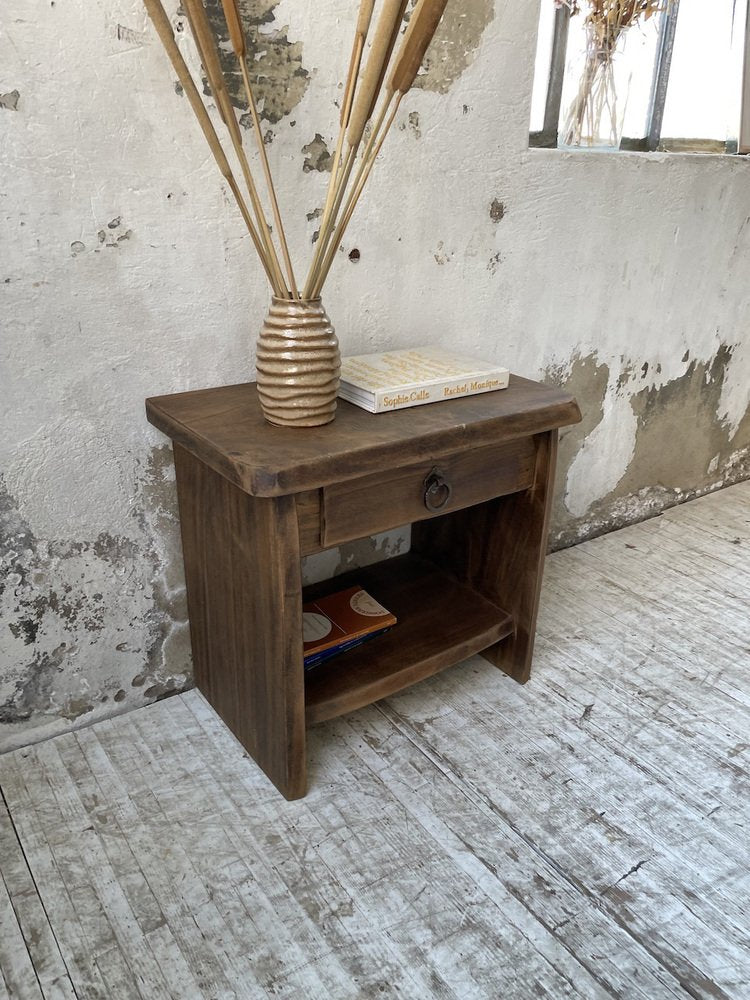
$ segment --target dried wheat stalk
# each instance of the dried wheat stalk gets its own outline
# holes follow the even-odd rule
[[[144,0],[144,5],[154,25],[161,42],[169,58],[207,141],[221,173],[226,180],[234,196],[272,287],[276,284],[271,270],[262,241],[253,223],[246,204],[234,177],[227,159],[212,123],[185,62],[176,43],[172,27],[160,0]]]
[[[351,171],[351,165],[348,160],[343,167],[343,182],[340,170],[345,140],[351,116],[354,98],[365,44],[371,22],[374,5],[374,0],[361,0],[355,35],[345,89],[340,118],[339,135],[332,165],[331,173],[318,239],[305,289],[309,291],[326,244],[332,221],[338,209],[337,192],[341,183],[345,187]]]
[[[237,0],[221,0],[232,46],[240,67],[246,96],[253,123],[258,148],[271,204],[274,220],[278,233],[292,297],[299,298],[299,293],[273,181],[269,164],[256,103],[247,68],[247,58],[245,38]]]
[[[411,88],[449,0],[419,0],[411,18],[389,77],[380,114],[373,129],[351,191],[335,231],[330,238],[327,251],[317,272],[311,291],[314,297],[319,295],[327,277],[339,246],[352,217],[385,139],[392,125],[403,97]],[[378,91],[382,86],[385,72],[378,85]],[[375,104],[371,104],[369,110],[370,115]]]
[[[572,16],[580,13],[583,5],[588,9],[585,20],[586,26],[592,31],[602,53],[613,53],[623,31],[640,21],[644,21],[665,10],[671,5],[671,0],[556,0],[556,7],[568,6]]]
[[[339,133],[316,251],[301,296],[304,300],[319,296],[339,246],[405,94],[410,89],[447,4],[447,0],[418,0],[394,60],[393,56],[408,0],[383,0],[364,71],[360,72],[375,0],[361,0],[341,111]],[[217,45],[202,0],[183,0],[184,8],[214,99],[240,166],[256,220],[254,224],[207,111],[175,41],[173,30],[160,0],[143,0],[219,167],[233,193],[275,295],[289,299],[300,298],[263,139],[258,112],[248,72],[246,44],[237,0],[221,0],[230,38],[241,72],[273,215],[286,270],[284,275],[243,145],[242,135],[220,66]],[[368,122],[370,130],[358,168],[354,171]]]
[[[210,87],[240,165],[270,266],[275,276],[275,290],[277,294],[287,295],[285,282],[264,212],[243,146],[242,134],[227,90],[221,67],[216,42],[202,0],[182,0]]]
[[[357,91],[347,129],[348,150],[341,177],[337,184],[332,210],[329,214],[325,227],[321,226],[316,253],[305,286],[303,297],[311,297],[320,272],[320,264],[326,252],[340,206],[356,160],[356,156],[367,124],[377,101],[379,91],[400,26],[403,12],[403,0],[384,0],[366,65]]]

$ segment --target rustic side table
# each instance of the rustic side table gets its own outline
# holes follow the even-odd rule
[[[197,686],[286,799],[300,798],[306,791],[305,725],[332,718],[375,701],[479,652],[522,684],[529,676],[553,488],[558,428],[581,420],[576,400],[562,391],[513,376],[508,389],[374,416],[340,400],[336,420],[326,427],[308,430],[273,427],[264,421],[254,383],[147,399],[148,420],[173,439],[195,674]],[[302,601],[358,583],[397,616],[399,624],[388,633],[323,664],[304,677],[302,643]],[[303,590],[301,580],[301,556],[407,523],[413,524],[410,553]]]

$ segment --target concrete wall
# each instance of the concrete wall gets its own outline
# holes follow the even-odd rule
[[[143,419],[144,396],[241,380],[252,376],[254,339],[269,298],[246,235],[138,0],[4,0],[0,44],[0,284],[2,328],[0,471],[0,746],[12,746],[142,704],[189,683],[190,663],[172,468],[168,444]],[[565,545],[748,475],[750,352],[744,332],[749,301],[750,189],[746,159],[714,156],[567,154],[526,148],[537,10],[534,0],[453,2],[421,88],[408,95],[324,298],[347,354],[442,340],[521,372],[565,384],[578,394],[585,422],[563,436],[554,544]],[[244,0],[258,63],[269,81],[265,101],[267,137],[296,261],[308,259],[322,197],[353,21],[352,3]],[[399,536],[362,543],[354,552],[325,556],[325,570],[402,546]]]

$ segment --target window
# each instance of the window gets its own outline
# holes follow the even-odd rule
[[[541,0],[541,6],[532,107],[530,145],[546,147],[750,153],[750,0]]]

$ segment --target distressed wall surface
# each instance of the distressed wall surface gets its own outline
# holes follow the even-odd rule
[[[0,474],[0,747],[10,747],[141,704],[190,683],[190,664],[172,466],[166,442],[143,419],[144,396],[251,378],[254,342],[268,296],[239,220],[138,0],[5,0],[0,41],[0,285],[2,328]],[[744,331],[750,295],[750,186],[746,159],[713,156],[570,154],[526,148],[537,10],[534,2],[470,0],[453,5],[419,88],[408,96],[325,293],[345,353],[441,341],[569,387],[578,394],[586,419],[563,435],[553,537],[558,547],[660,510],[664,506],[748,475],[750,351]],[[354,15],[349,2],[326,0],[312,6],[284,0],[243,0],[255,58],[264,81],[266,135],[296,261],[308,259],[326,184]],[[320,557],[310,573],[398,550],[407,540],[398,533]],[[196,55],[183,33],[179,42],[194,68]]]

